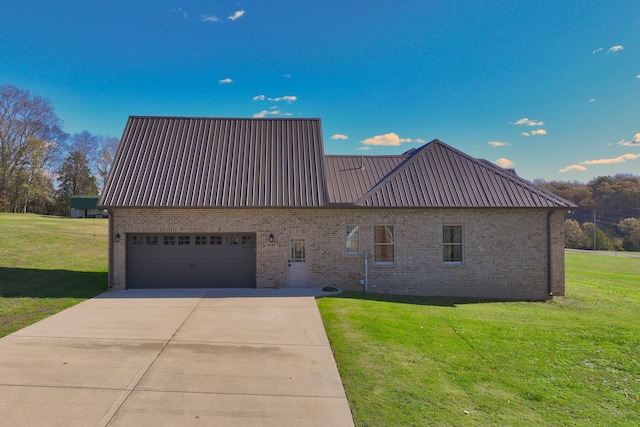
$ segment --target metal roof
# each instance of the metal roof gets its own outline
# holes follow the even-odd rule
[[[458,208],[479,207],[501,208],[506,207],[531,208],[571,208],[573,204],[517,176],[514,171],[504,169],[483,160],[473,158],[438,140],[434,140],[417,150],[402,164],[353,204],[358,206],[381,207],[454,207]]]
[[[303,207],[324,206],[326,201],[321,125],[319,119],[241,119],[154,117],[129,117],[114,163],[99,204],[108,207],[273,207],[296,206]]]
[[[437,140],[397,156],[324,156],[320,119],[248,119],[149,117],[130,117],[126,127],[99,205],[103,207],[318,207],[327,206],[457,208],[481,207],[486,208],[518,207],[523,208],[572,208],[573,204],[517,176],[515,171],[501,168],[485,160],[475,159]]]
[[[335,204],[352,204],[366,194],[380,181],[409,157],[404,155],[388,156],[347,156],[327,155],[324,162],[325,166],[328,196],[330,203]]]

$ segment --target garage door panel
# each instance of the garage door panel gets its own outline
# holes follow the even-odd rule
[[[239,233],[222,233],[213,235],[155,235],[135,234],[127,237],[127,288],[200,288],[233,287],[254,288],[256,272],[255,234]]]

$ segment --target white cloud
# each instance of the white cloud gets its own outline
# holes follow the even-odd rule
[[[580,163],[583,165],[597,165],[612,164],[623,163],[630,160],[634,160],[640,158],[640,154],[632,154],[628,153],[614,158],[609,158],[592,160],[588,160]]]
[[[265,99],[271,102],[280,102],[284,101],[288,103],[292,103],[298,100],[297,96],[292,95],[282,96],[274,98],[268,98],[261,94],[253,97],[254,102],[255,101],[264,101]]]
[[[283,97],[269,98],[268,99],[269,101],[276,102],[287,101],[285,102],[291,103],[297,101],[297,96],[281,96]]]
[[[357,150],[369,150],[372,148],[369,146],[361,146],[357,148],[355,149]]]
[[[284,114],[281,110],[275,109],[272,106],[270,110],[263,110],[253,115],[254,118],[263,118],[269,116],[275,116],[279,115],[288,117],[293,116],[293,114],[289,112],[284,112]]]
[[[276,115],[280,112],[276,110],[274,111],[263,110],[259,112],[254,114],[253,117],[256,118],[263,118],[267,116],[268,115]]]
[[[241,9],[233,13],[231,16],[227,17],[228,20],[230,20],[234,21],[238,19],[244,15],[245,13],[245,11]]]
[[[570,171],[584,171],[588,169],[583,165],[606,165],[624,163],[633,160],[640,159],[640,154],[627,153],[617,157],[611,158],[607,158],[588,160],[581,162],[578,164],[571,165],[559,170],[562,173]],[[636,134],[633,141],[637,141],[640,146],[640,134]]]
[[[547,131],[543,129],[538,129],[531,131],[531,133],[532,136],[537,135],[546,135],[547,133]]]
[[[496,147],[509,146],[510,144],[506,142],[496,141],[489,141],[488,144],[494,147]]]
[[[577,164],[573,164],[575,165],[571,165],[559,170],[560,173],[563,173],[571,171],[585,171],[587,168],[584,166]]]
[[[609,53],[621,51],[624,49],[622,45],[615,45],[617,46],[613,46],[607,51],[607,55]]]
[[[639,74],[635,77],[638,79],[640,79],[640,74]]]
[[[632,139],[631,141],[621,140],[618,144],[625,146],[635,146],[640,147],[640,133],[636,133]]]
[[[596,101],[595,98],[591,98],[586,102],[593,103]]]
[[[348,138],[348,136],[344,134],[335,134],[329,139],[336,140],[347,140]]]
[[[292,75],[290,74],[284,74],[281,76],[287,79],[291,79],[292,77]]]
[[[527,132],[522,132],[520,135],[523,136],[528,137],[531,135]]]
[[[426,140],[422,138],[418,138],[414,140],[414,142],[419,143],[426,143]]]
[[[187,12],[185,10],[180,7],[178,8],[171,9],[173,13],[174,12],[181,14],[183,18],[187,18],[188,16]]]
[[[410,138],[400,138],[395,132],[391,132],[383,135],[378,135],[373,137],[367,138],[359,142],[365,145],[384,146],[399,146],[403,143],[410,142],[415,142]]]
[[[598,53],[604,50],[603,48],[598,48],[594,50],[593,49],[592,54],[594,54]]]
[[[233,83],[233,80],[229,78],[225,78],[225,79],[218,80],[218,83],[221,84],[229,84]]]
[[[513,123],[516,125],[538,126],[540,126],[544,125],[544,121],[539,121],[531,120],[527,118],[522,118]]]
[[[218,22],[219,20],[219,18],[217,16],[208,14],[204,14],[202,15],[201,16],[201,21],[204,22]]]
[[[503,168],[510,168],[514,166],[516,164],[515,163],[508,159],[504,158],[498,158],[494,163]]]

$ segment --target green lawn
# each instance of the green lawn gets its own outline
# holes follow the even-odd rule
[[[319,306],[344,384],[357,426],[444,425],[496,425],[589,426],[640,425],[640,259],[580,254],[567,254],[567,297],[547,302],[486,302],[439,298],[389,297],[349,293],[340,297],[319,300]]]
[[[0,214],[0,336],[6,335],[34,322],[107,290],[107,239],[108,219],[75,219],[22,214]]]

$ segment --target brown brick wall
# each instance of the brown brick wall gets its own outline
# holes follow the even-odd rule
[[[525,300],[538,300],[549,298],[549,264],[551,268],[551,289],[554,295],[564,295],[564,212],[556,211],[547,219],[547,211],[517,209],[223,209],[116,209],[111,211],[112,232],[121,234],[120,243],[112,242],[110,285],[113,289],[124,289],[126,285],[126,233],[161,233],[256,232],[257,287],[279,287],[287,285],[288,256],[287,251],[288,235],[307,235],[310,285],[316,287],[332,285],[351,290],[362,290],[359,280],[364,278],[364,259],[362,254],[365,249],[373,250],[373,225],[395,225],[395,262],[391,265],[377,265],[370,259],[368,291],[384,293]],[[442,225],[462,225],[464,260],[461,265],[445,265],[442,261]],[[345,228],[348,224],[360,226],[360,256],[345,255]],[[547,223],[551,226],[551,261],[547,256]],[[273,232],[276,244],[270,244],[268,238]]]

